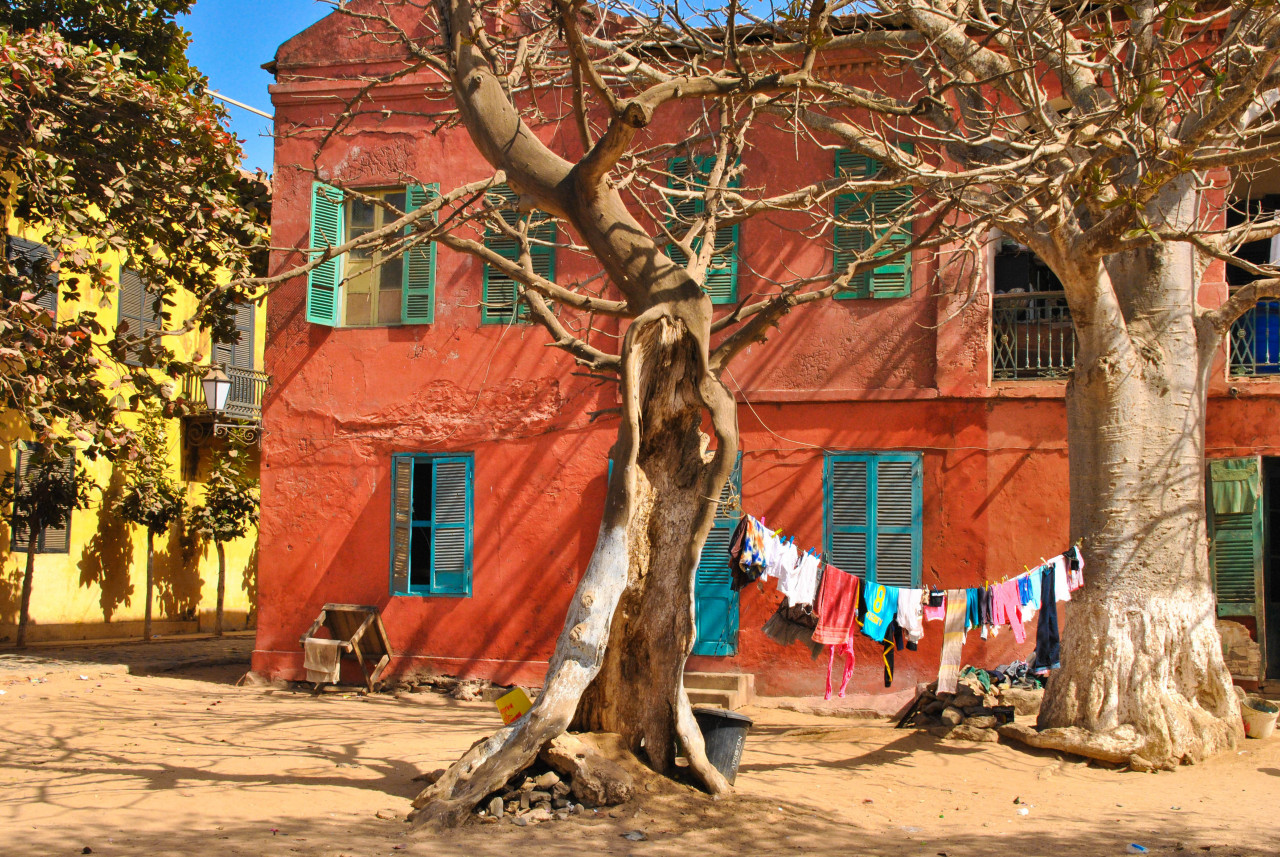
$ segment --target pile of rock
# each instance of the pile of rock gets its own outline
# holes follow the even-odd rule
[[[924,686],[914,706],[914,713],[909,722],[912,726],[925,729],[943,739],[985,742],[998,741],[997,727],[1012,722],[1015,716],[1033,716],[1038,713],[1044,690],[998,685],[986,689],[975,675],[967,675],[959,681],[956,693],[937,693],[937,682]]]
[[[562,820],[587,811],[587,807],[573,798],[571,781],[552,770],[539,773],[523,772],[510,780],[505,790],[492,796],[478,808],[477,814],[484,822],[493,823],[506,819],[519,826],[554,820]]]

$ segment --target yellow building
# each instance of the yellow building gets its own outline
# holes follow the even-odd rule
[[[73,511],[68,528],[46,531],[33,541],[36,555],[27,639],[32,642],[141,636],[146,588],[146,532],[109,511],[124,486],[124,474],[119,465],[78,456],[98,486],[89,509]],[[211,345],[208,333],[193,332],[168,345],[184,360],[199,354],[204,365],[219,363],[231,379],[231,390],[223,412],[213,413],[206,406],[199,373],[174,386],[173,394],[196,404],[195,415],[167,421],[171,475],[182,480],[191,506],[201,501],[214,450],[234,434],[250,440],[250,471],[256,479],[258,468],[257,441],[266,376],[262,373],[266,315],[264,305],[241,304],[237,318],[239,343]],[[213,626],[218,568],[215,547],[183,522],[155,541],[153,635],[208,632]],[[109,295],[82,285],[77,301],[66,300],[57,287],[41,292],[40,303],[59,319],[70,319],[83,310],[95,310],[109,337],[123,321],[134,331],[157,326],[141,277],[127,267],[127,259],[106,259],[119,285]],[[255,532],[226,546],[227,569],[224,630],[252,628],[256,596],[257,540]],[[14,641],[26,555],[24,539],[15,544],[11,521],[0,532],[0,647]],[[21,476],[28,433],[21,419],[0,417],[0,467]],[[0,237],[6,254],[49,254],[35,232],[14,223]],[[179,289],[173,319],[186,318],[196,299]],[[114,380],[122,371],[115,366],[103,368]],[[138,415],[125,414],[126,425]]]

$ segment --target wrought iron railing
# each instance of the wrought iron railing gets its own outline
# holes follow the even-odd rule
[[[222,417],[254,423],[261,423],[263,398],[270,376],[264,373],[232,366],[223,368],[232,383]],[[205,369],[187,376],[184,386],[184,394],[197,413],[207,410],[202,384]]]
[[[1266,301],[1258,304],[1233,324],[1229,344],[1229,371],[1232,376],[1240,377],[1273,375],[1280,374],[1280,302]]]
[[[1022,380],[1063,378],[1074,365],[1076,341],[1065,293],[1059,291],[994,294],[992,306],[992,355],[995,380]]]

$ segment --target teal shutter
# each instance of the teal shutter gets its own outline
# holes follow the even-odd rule
[[[1219,616],[1263,616],[1259,596],[1262,591],[1263,563],[1263,505],[1260,488],[1261,482],[1259,462],[1256,457],[1238,459],[1216,459],[1209,461],[1210,560]]]
[[[309,248],[314,256],[319,252],[342,243],[343,225],[343,194],[339,189],[314,181],[312,189],[312,200]],[[312,269],[308,274],[306,320],[312,323],[330,326],[337,326],[339,314],[339,289],[341,278],[342,260],[341,256],[330,259]]]
[[[839,275],[884,232],[879,228],[873,233],[873,223],[894,219],[913,203],[914,193],[910,188],[875,192],[869,195],[856,193],[839,195],[834,202],[837,221],[833,237],[835,249],[834,271]],[[911,291],[911,255],[906,256],[864,272],[851,280],[847,289],[837,293],[836,298],[890,298],[908,296]],[[842,150],[836,153],[836,171],[838,176],[873,178],[881,169],[880,162],[859,153]],[[908,221],[890,237],[890,246],[881,251],[886,254],[911,243],[913,236],[912,222]],[[913,144],[903,143],[900,148],[909,152],[914,150]]]
[[[742,484],[741,457],[739,452],[734,469],[722,489],[718,501],[717,511],[702,551],[695,576],[694,596],[695,602],[695,638],[692,655],[730,656],[736,654],[739,625],[739,597],[732,587],[732,575],[728,563],[728,550],[733,532],[737,525],[741,511],[727,509],[727,501],[733,496],[741,497]]]
[[[411,454],[397,454],[392,456],[392,505],[391,550],[391,594],[396,595],[410,594],[410,582],[409,578],[412,520],[412,492],[414,459]]]
[[[828,454],[824,469],[824,549],[829,562],[844,571],[885,585],[916,587],[921,577],[922,527],[922,467],[920,455],[911,453],[873,454]]]
[[[431,593],[438,595],[471,596],[472,545],[473,461],[471,457],[431,457],[433,499],[431,537]]]
[[[522,302],[518,303],[518,291],[515,280],[485,264],[482,309],[482,323],[508,323],[528,320],[528,307]],[[528,234],[530,239],[546,243],[530,245],[530,260],[534,273],[545,279],[555,281],[555,243],[557,236],[556,224],[540,211],[528,215],[530,222]],[[507,259],[518,264],[520,249],[518,242],[494,230],[486,230],[485,246]],[[489,189],[489,198],[494,205],[510,205],[516,201],[516,194],[506,184]],[[505,208],[501,213],[504,221],[513,228],[517,227],[521,218],[520,212]]]
[[[739,224],[718,228],[715,234],[715,251],[709,262],[702,286],[714,305],[736,304],[738,299],[739,239]],[[671,176],[667,185],[673,189],[697,189],[706,187],[705,177],[709,174],[715,163],[715,156],[700,156],[693,163],[687,157],[677,157],[669,160],[668,169]],[[705,199],[689,198],[674,204],[677,217],[667,225],[672,232],[684,228],[682,223],[705,212]],[[667,252],[671,259],[682,266],[688,264],[688,257],[677,245],[669,245]],[[729,182],[729,187],[739,187],[739,179],[735,176]],[[696,250],[701,248],[701,238],[695,238],[692,244]]]
[[[434,320],[436,254],[436,241],[432,241],[420,244],[408,251],[403,268],[402,322],[406,324],[431,324]],[[406,188],[406,213],[412,212],[438,197],[438,184],[424,185],[411,185]],[[410,227],[405,230],[408,235],[414,230]]]

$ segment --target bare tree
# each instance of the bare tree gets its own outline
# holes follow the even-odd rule
[[[395,70],[360,80],[359,91],[329,123],[291,131],[315,138],[316,158],[347,129],[390,109],[378,100],[379,86],[421,73],[435,74],[444,88],[423,93],[435,131],[460,124],[495,171],[492,178],[451,189],[408,213],[370,195],[365,201],[388,209],[387,224],[258,284],[268,286],[362,246],[407,252],[429,240],[475,256],[514,282],[525,311],[589,372],[618,378],[622,402],[614,468],[597,544],[568,613],[541,696],[530,714],[473,747],[416,801],[421,820],[455,824],[566,728],[618,732],[659,771],[672,771],[677,744],[697,779],[715,793],[729,786],[708,761],[681,682],[693,635],[692,575],[738,449],[736,404],[722,377],[732,360],[797,306],[830,297],[867,271],[914,250],[958,241],[976,252],[992,228],[1005,231],[1035,250],[1063,278],[1082,343],[1079,368],[1070,389],[1073,532],[1085,536],[1091,584],[1069,626],[1063,672],[1053,683],[1043,722],[1079,726],[1152,765],[1201,756],[1234,740],[1234,703],[1211,619],[1201,485],[1206,372],[1222,331],[1261,294],[1257,285],[1210,314],[1193,304],[1204,252],[1226,256],[1241,239],[1280,230],[1266,224],[1225,232],[1200,195],[1227,169],[1268,156],[1269,114],[1254,96],[1270,82],[1275,20],[1264,9],[1194,11],[1173,6],[888,3],[874,14],[842,17],[822,0],[756,14],[737,4],[687,17],[677,5],[648,8],[558,0],[521,9],[469,0],[370,0],[341,7],[354,36],[401,51]],[[724,227],[785,210],[807,216],[814,239],[830,241],[832,226],[857,229],[862,238],[839,272],[764,281],[759,293],[717,313],[702,287],[727,248],[716,236]],[[740,157],[765,130],[793,134],[797,147],[848,148],[881,169],[782,188],[753,185]],[[537,275],[532,259],[548,217],[565,226],[575,249],[599,261],[600,276],[571,284]],[[651,138],[656,116],[693,103],[700,107],[682,142]],[[902,190],[897,207],[862,205],[834,214],[834,198],[855,191],[862,202]],[[540,129],[563,120],[576,128],[576,145],[553,149]],[[879,70],[855,80],[834,62],[868,52]],[[593,325],[599,316],[626,320],[617,349]],[[519,251],[503,255],[480,241],[480,229],[506,237]],[[670,156],[696,154],[699,170],[673,175]],[[515,192],[514,202],[493,192],[503,182]],[[714,439],[699,431],[708,416]]]

